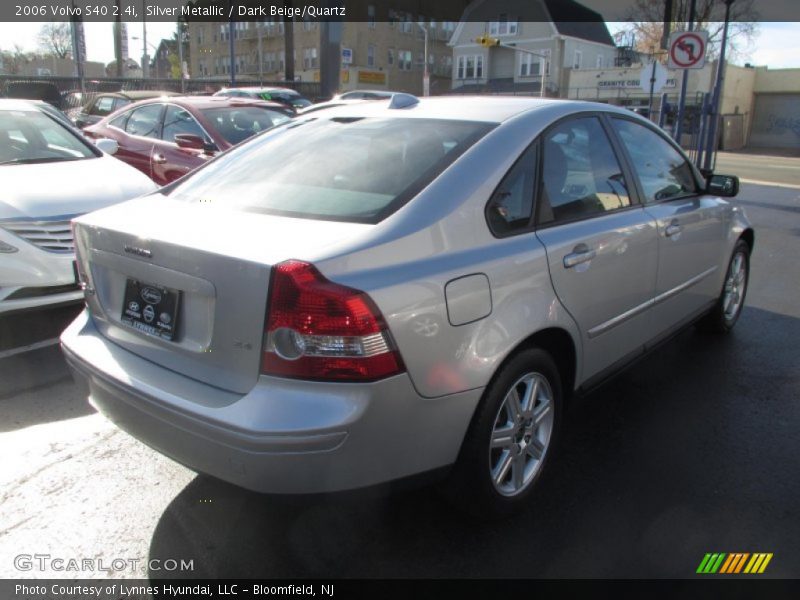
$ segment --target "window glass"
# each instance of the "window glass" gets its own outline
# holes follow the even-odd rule
[[[111,120],[110,119],[109,125],[115,127],[119,129],[125,130],[127,120],[130,115],[130,111],[127,111],[122,114],[118,116]]]
[[[177,198],[191,202],[211,203],[237,211],[274,214],[303,218],[373,223],[385,217],[445,169],[452,161],[493,127],[485,123],[415,118],[373,119],[316,118],[287,124],[229,151],[226,160],[211,163],[176,188],[173,192]]]
[[[163,104],[153,104],[140,107],[132,111],[126,124],[125,131],[132,135],[157,138],[159,137],[160,119]]]
[[[210,142],[201,127],[188,111],[175,105],[168,105],[166,110],[161,138],[162,139],[169,142],[175,142],[175,136],[178,134],[192,134],[203,138],[206,142]]]
[[[117,98],[116,100],[115,98],[114,106],[113,110],[119,110],[119,109],[132,103],[132,101],[126,98]]]
[[[0,163],[18,163],[53,162],[86,158],[92,158],[96,156],[86,142],[71,132],[62,125],[39,111],[27,110],[22,111],[12,110],[0,111]]]
[[[260,107],[245,106],[234,108],[230,107],[222,108],[206,109],[202,111],[206,119],[211,122],[219,134],[228,142],[235,145],[252,136],[289,120],[289,116],[281,112]]]
[[[535,144],[523,154],[504,178],[490,199],[487,212],[489,226],[495,235],[504,236],[519,230],[524,230],[529,226],[532,212],[537,151]]]
[[[698,192],[697,184],[690,165],[679,152],[658,134],[646,127],[625,119],[613,118],[612,121],[616,130],[628,152],[643,189],[646,203],[655,202]]]
[[[97,99],[90,113],[97,116],[105,116],[113,112],[114,106],[114,97],[104,96]]]
[[[541,195],[539,201],[538,222],[543,223],[571,220],[630,206],[630,201],[627,185],[610,143],[597,117],[585,117],[562,122],[548,132],[544,139]]]

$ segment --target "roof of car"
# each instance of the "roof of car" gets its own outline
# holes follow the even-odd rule
[[[282,111],[286,110],[285,106],[279,103],[271,102],[249,98],[234,98],[223,96],[170,96],[168,102],[191,108],[203,109],[232,106],[260,106],[278,109]]]
[[[324,115],[356,117],[406,117],[489,122],[500,123],[521,113],[534,109],[557,104],[571,104],[578,110],[605,110],[609,106],[586,102],[513,96],[439,96],[418,99],[418,104],[405,108],[390,108],[391,100],[381,100],[361,101],[344,104],[324,110],[312,111],[308,118],[320,117]]]
[[[15,99],[0,99],[0,110],[12,111],[13,110],[38,110],[37,105],[39,101]]]
[[[103,96],[124,97],[134,101],[148,99],[158,97],[173,96],[177,96],[179,93],[163,90],[138,90],[134,91],[98,92],[97,96]]]
[[[262,92],[273,92],[288,93],[300,95],[301,94],[292,88],[276,87],[248,86],[234,86],[236,87],[224,88],[219,91],[228,91],[233,90],[253,92],[259,93]]]

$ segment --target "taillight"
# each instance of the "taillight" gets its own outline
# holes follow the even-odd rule
[[[273,269],[262,366],[262,373],[296,378],[341,381],[369,381],[384,378],[404,371],[404,366],[381,314],[369,296],[364,292],[328,281],[312,264],[292,260],[278,264]]]

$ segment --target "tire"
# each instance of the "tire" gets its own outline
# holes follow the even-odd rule
[[[727,333],[731,331],[740,317],[744,303],[749,281],[750,263],[750,247],[745,241],[740,239],[736,244],[731,256],[720,296],[715,306],[699,323],[700,329],[715,333]]]
[[[523,508],[535,489],[552,458],[562,416],[562,390],[558,370],[550,355],[540,349],[532,348],[518,352],[500,370],[487,388],[467,432],[456,464],[444,488],[445,495],[460,509],[477,518],[495,518],[509,515]],[[515,408],[515,401],[521,397],[521,410]]]

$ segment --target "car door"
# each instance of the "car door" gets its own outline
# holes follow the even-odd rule
[[[119,148],[115,156],[140,170],[149,177],[153,177],[151,162],[152,151],[155,140],[160,136],[161,128],[161,116],[164,106],[161,102],[145,105],[132,109],[125,123],[124,134],[118,137]]]
[[[653,319],[657,334],[667,332],[707,308],[720,295],[720,270],[726,261],[723,256],[725,245],[725,201],[704,194],[694,170],[686,158],[664,134],[645,124],[622,117],[615,116],[610,119],[613,130],[619,138],[633,168],[646,212],[656,220],[658,227],[659,263]]]
[[[605,370],[640,353],[651,333],[649,309],[654,298],[657,266],[657,230],[655,220],[638,202],[629,182],[630,174],[611,142],[601,119],[595,115],[581,115],[560,122],[543,134],[541,177],[536,210],[537,236],[546,248],[552,284],[560,301],[580,328],[584,369],[583,380],[602,374]]]
[[[164,117],[160,139],[154,141],[151,158],[152,176],[155,182],[161,185],[165,185],[181,177],[204,163],[210,157],[202,150],[180,148],[175,141],[175,135],[182,134],[193,134],[202,138],[208,143],[212,143],[210,137],[188,110],[173,104],[168,104],[164,112]]]

